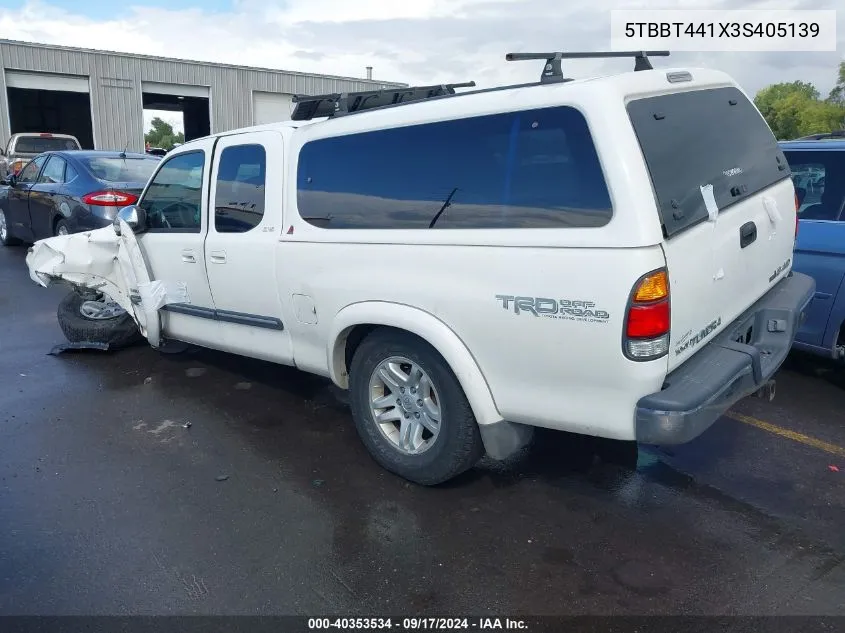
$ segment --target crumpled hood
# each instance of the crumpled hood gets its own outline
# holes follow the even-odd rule
[[[124,242],[111,226],[96,230],[47,238],[36,242],[29,250],[26,261],[32,280],[45,287],[61,282],[97,290],[108,295],[128,312],[133,313],[131,295],[138,295],[137,288],[129,288],[127,278],[134,278]]]
[[[96,290],[109,296],[133,317],[141,332],[155,348],[159,343],[160,335],[159,309],[168,303],[190,303],[185,282],[151,280],[145,257],[135,235],[125,221],[120,220],[120,236],[111,226],[87,232],[53,237],[38,241],[29,250],[26,259],[31,279],[39,285],[47,287],[58,282]]]

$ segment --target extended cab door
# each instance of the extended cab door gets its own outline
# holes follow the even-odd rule
[[[203,246],[208,226],[208,198],[207,193],[210,180],[210,165],[215,139],[207,139],[173,151],[164,158],[144,190],[137,205],[146,211],[146,229],[136,237],[146,258],[152,280],[162,281],[172,286],[184,286],[188,301],[165,304],[161,311],[162,335],[178,340],[213,347],[219,336],[203,253]]]
[[[262,131],[236,134],[220,138],[215,149],[211,189],[211,221],[205,246],[205,262],[222,336],[220,349],[284,364],[293,364],[292,346],[276,277],[276,256],[282,224],[283,177],[284,171],[283,138],[280,132]]]

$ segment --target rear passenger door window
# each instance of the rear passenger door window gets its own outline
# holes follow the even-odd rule
[[[214,212],[215,230],[219,233],[242,233],[250,231],[259,225],[263,219],[265,208],[266,151],[261,144],[244,144],[225,147],[220,156],[215,183]]]
[[[297,205],[301,217],[315,226],[332,229],[416,229],[537,228],[602,227],[612,218],[612,203],[586,118],[575,108],[564,106],[459,119],[366,132],[312,141],[303,145],[298,162]]]
[[[60,157],[55,155],[50,157],[39,178],[39,184],[46,184],[50,185],[61,184],[65,182],[65,170],[66,162]]]

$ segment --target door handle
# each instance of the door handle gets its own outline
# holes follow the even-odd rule
[[[753,221],[745,223],[740,229],[740,244],[741,248],[744,248],[755,241],[757,236],[757,229],[756,225]]]
[[[196,263],[196,258],[193,250],[186,249],[181,252],[182,261],[188,263]]]
[[[221,264],[226,263],[227,260],[225,251],[211,251],[210,256],[212,263]]]

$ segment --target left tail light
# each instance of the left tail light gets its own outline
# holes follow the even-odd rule
[[[139,197],[133,194],[119,191],[95,191],[82,197],[82,201],[88,205],[99,206],[128,206],[136,203]]]
[[[637,361],[648,361],[657,359],[667,354],[669,346],[671,318],[670,301],[670,290],[667,270],[663,268],[642,276],[633,287],[627,310],[623,340],[624,353],[629,359]]]

